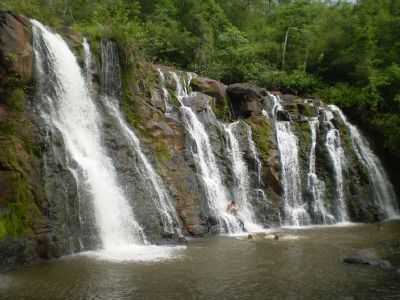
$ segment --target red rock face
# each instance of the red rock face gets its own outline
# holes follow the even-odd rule
[[[29,20],[21,16],[16,16],[10,13],[0,13],[0,66],[1,64],[0,73],[0,79],[4,79],[7,73],[14,73],[24,80],[30,80],[32,77],[32,61],[33,55],[31,42],[32,40],[31,28]]]

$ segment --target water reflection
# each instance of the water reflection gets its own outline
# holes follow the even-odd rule
[[[191,241],[187,248],[176,252],[180,258],[149,262],[126,261],[122,263],[85,256],[75,256],[6,274],[0,277],[0,299],[10,300],[15,299],[41,300],[48,299],[117,299],[167,299],[304,299],[400,299],[400,274],[394,271],[386,271],[371,267],[342,264],[341,258],[359,249],[374,248],[385,258],[390,258],[393,263],[400,263],[399,252],[400,226],[396,224],[388,224],[381,227],[370,225],[343,227],[327,227],[296,230],[284,230],[279,240],[223,237]]]

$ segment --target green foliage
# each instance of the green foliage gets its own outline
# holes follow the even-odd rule
[[[264,162],[268,162],[270,155],[271,146],[272,142],[271,139],[272,135],[272,131],[271,124],[266,121],[265,118],[254,118],[254,117],[247,120],[248,124],[252,127],[253,139],[260,153],[260,157]]]
[[[32,220],[39,215],[38,209],[35,204],[35,198],[32,190],[32,186],[30,180],[30,164],[32,159],[29,153],[26,152],[25,149],[29,150],[29,145],[24,145],[23,141],[13,135],[8,135],[4,132],[0,132],[1,139],[0,144],[2,151],[0,155],[0,165],[5,172],[2,175],[3,180],[6,180],[8,186],[7,187],[10,191],[10,195],[4,195],[0,198],[3,208],[0,214],[0,240],[6,236],[20,236],[31,232],[32,224]]]
[[[400,146],[400,114],[395,114],[387,113],[385,114],[379,114],[375,115],[373,119],[371,120],[372,126],[376,126],[378,130],[378,134],[383,135],[384,145],[385,148],[392,153],[398,154]]]
[[[260,74],[258,81],[259,84],[269,89],[274,90],[283,90],[295,94],[309,95],[315,93],[322,85],[319,79],[310,74],[300,71],[296,70],[295,72],[289,73],[282,71],[271,71]]]
[[[354,87],[346,83],[340,83],[336,85],[324,88],[319,91],[319,95],[324,99],[329,99],[329,101],[334,103],[344,108],[358,107],[363,106],[367,106],[372,108],[377,106],[380,100],[379,95],[371,91],[367,88]]]
[[[25,106],[25,93],[23,89],[19,88],[15,89],[14,89],[9,97],[7,97],[6,102],[7,106],[14,111],[22,112],[24,110]]]
[[[225,99],[217,100],[216,99],[215,103],[213,103],[213,110],[217,118],[224,121],[229,121],[231,117],[231,110],[229,106],[229,102],[227,98],[223,98]]]
[[[346,1],[292,0],[231,0],[92,0],[3,0],[0,4],[0,9],[11,10],[37,19],[52,26],[70,26],[95,41],[105,36],[116,40],[124,51],[124,59],[127,64],[133,64],[139,59],[172,65],[229,83],[243,81],[251,81],[268,88],[303,95],[318,94],[326,101],[331,101],[350,111],[356,111],[353,115],[358,123],[385,137],[385,149],[398,149],[400,145],[397,135],[400,129],[397,119],[400,112],[400,19],[400,0],[358,0],[356,4]]]
[[[15,178],[12,180],[13,185],[12,189],[16,192],[14,196],[15,200],[11,203],[7,205],[7,209],[0,216],[0,240],[7,236],[17,237],[31,232],[31,227],[32,223],[33,215],[38,213],[37,209],[34,205],[33,197],[32,193],[29,189],[29,186],[25,178],[19,174],[15,174]]]
[[[295,122],[294,124],[296,135],[299,141],[301,141],[299,144],[300,149],[300,153],[299,153],[303,163],[307,162],[309,158],[309,156],[311,145],[312,140],[311,139],[311,131],[310,126],[308,122]],[[302,168],[302,170],[307,170],[307,168]]]

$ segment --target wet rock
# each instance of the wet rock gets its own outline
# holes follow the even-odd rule
[[[242,117],[246,118],[252,116],[261,116],[262,114],[264,97],[262,93],[263,90],[250,84],[244,83],[236,83],[228,86],[227,91],[228,96],[229,96],[234,114],[237,117]]]
[[[379,258],[375,250],[371,249],[363,249],[365,250],[361,250],[354,254],[343,259],[343,262],[349,264],[356,264],[367,265],[377,267],[388,270],[393,268],[392,264],[389,261]]]
[[[212,226],[218,225],[218,219],[214,216],[209,216],[208,219],[208,223],[211,227]]]
[[[206,95],[201,93],[197,93],[196,95],[185,97],[183,100],[184,105],[191,107],[193,111],[198,112],[200,112],[206,110],[209,102],[210,97]]]
[[[277,120],[280,121],[291,121],[291,119],[290,115],[288,111],[278,111],[276,115]]]
[[[218,81],[212,79],[200,77],[194,77],[191,82],[191,86],[194,91],[198,91],[215,98],[217,101],[226,99],[226,86],[222,83]]]
[[[150,101],[152,105],[156,108],[162,110],[164,113],[166,109],[165,107],[165,103],[163,97],[163,95],[158,91],[152,91]]]
[[[186,228],[189,233],[193,236],[200,236],[204,235],[207,231],[207,227],[199,224],[195,224],[197,225],[187,225]]]
[[[0,272],[8,271],[16,266],[30,263],[38,259],[35,249],[35,242],[31,239],[15,239],[10,237],[0,241]]]
[[[280,97],[283,103],[285,104],[289,104],[294,102],[297,98],[295,95],[287,94],[282,94]]]
[[[174,136],[175,132],[174,131],[168,123],[163,121],[148,121],[150,122],[146,123],[146,128],[151,129],[151,134],[154,136]]]

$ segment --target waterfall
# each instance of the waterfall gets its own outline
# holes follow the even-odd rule
[[[138,155],[144,167],[142,171],[145,178],[149,179],[152,187],[155,191],[158,197],[153,197],[153,200],[159,212],[164,231],[171,234],[177,233],[179,236],[183,236],[180,228],[180,224],[174,206],[172,205],[170,197],[162,181],[143,152],[138,138],[133,131],[127,124],[116,105],[112,103],[108,103],[108,107],[112,115],[116,118],[121,129],[122,134],[126,137],[130,145]]]
[[[92,56],[89,43],[88,42],[86,38],[84,38],[83,41],[84,56],[85,60],[84,59],[86,74],[85,73],[86,78],[86,82],[89,90],[90,92],[92,85],[92,75],[91,71],[92,61]]]
[[[263,183],[262,182],[262,164],[255,144],[252,135],[252,130],[250,126],[246,124],[247,128],[247,134],[250,151],[255,162],[256,162],[257,180],[258,187],[256,191],[257,193],[257,200],[260,201],[267,201],[267,198],[263,189],[262,188]],[[263,113],[264,116],[268,116],[264,110],[265,114]]]
[[[370,147],[368,142],[356,127],[349,122],[341,110],[337,107],[333,105],[329,105],[328,108],[332,111],[337,113],[349,130],[353,148],[356,155],[360,162],[364,165],[368,172],[369,180],[372,186],[375,202],[386,218],[393,218],[399,216],[399,210],[394,189],[385,171],[379,158],[375,155]]]
[[[311,133],[311,144],[309,160],[309,168],[307,180],[307,184],[308,190],[312,197],[313,203],[313,210],[314,216],[317,220],[323,224],[330,224],[335,223],[335,218],[328,211],[326,207],[324,202],[325,190],[325,186],[324,182],[319,179],[316,173],[316,156],[317,134],[317,129],[319,126],[319,122],[317,118],[313,118],[308,121],[310,127]]]
[[[200,174],[202,183],[204,188],[210,212],[215,215],[220,227],[220,231],[228,233],[237,233],[243,230],[241,222],[237,217],[227,212],[227,208],[230,202],[228,199],[226,189],[222,181],[221,177],[208,135],[203,125],[191,108],[183,104],[183,99],[189,95],[189,85],[192,74],[190,74],[187,82],[183,86],[176,72],[170,72],[176,84],[176,90],[178,101],[182,104],[180,109],[185,128],[196,146],[191,151],[198,170]]]
[[[333,165],[336,187],[336,210],[337,222],[344,222],[349,221],[345,199],[344,186],[343,170],[346,165],[346,158],[343,149],[341,145],[341,139],[339,130],[335,128],[334,124],[331,122],[334,118],[332,111],[328,110],[324,110],[324,123],[328,126],[328,130],[326,136],[325,146],[328,151],[331,161]]]
[[[278,97],[269,93],[269,95],[273,102],[273,106],[271,116],[273,117],[282,169],[282,180],[284,191],[284,221],[285,225],[298,226],[307,225],[311,223],[310,217],[306,209],[302,194],[301,185],[298,142],[296,137],[291,128],[291,121],[280,121],[276,118],[279,111],[283,110]]]
[[[158,68],[157,70],[159,74],[160,80],[161,89],[163,93],[162,98],[164,102],[165,110],[166,115],[172,111],[172,107],[169,102],[169,93],[165,85],[165,77],[163,72]]]
[[[262,182],[262,178],[261,174],[262,170],[262,166],[261,162],[259,158],[258,152],[255,145],[252,135],[252,131],[250,126],[246,124],[247,130],[247,134],[249,147],[254,160],[255,160],[256,164],[257,176],[257,181],[259,186],[261,186]]]
[[[32,20],[34,41],[33,42],[37,67],[40,93],[43,108],[41,112],[44,120],[52,130],[60,132],[64,142],[67,153],[72,161],[79,183],[90,197],[93,206],[96,224],[103,249],[109,249],[134,244],[145,239],[141,228],[136,221],[131,207],[118,181],[112,158],[106,152],[102,143],[101,124],[101,115],[89,93],[88,88],[76,58],[64,40],[57,34],[51,32],[39,22]]]
[[[263,231],[262,227],[258,225],[254,213],[253,208],[249,200],[249,195],[251,195],[250,180],[248,169],[243,157],[243,154],[240,148],[238,139],[236,137],[237,126],[241,124],[238,121],[224,126],[225,131],[229,142],[229,157],[233,168],[234,180],[234,192],[233,192],[235,199],[239,206],[238,215],[244,224],[244,228],[248,231],[252,232]]]
[[[121,79],[119,64],[119,58],[117,50],[115,46],[112,42],[107,40],[102,42],[102,68],[104,72],[103,77],[105,87],[105,93],[103,99],[106,109],[116,120],[121,132],[126,139],[133,152],[137,154],[143,167],[139,168],[142,176],[150,181],[149,188],[154,190],[157,196],[152,198],[159,213],[164,232],[170,234],[177,233],[178,236],[183,236],[182,232],[180,228],[180,223],[174,207],[171,202],[170,196],[165,187],[161,178],[156,172],[148,159],[143,152],[140,141],[133,130],[129,126],[123,117],[120,110],[118,100],[116,96],[120,94],[121,83]],[[87,54],[90,56],[90,49]]]

